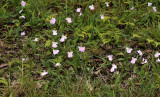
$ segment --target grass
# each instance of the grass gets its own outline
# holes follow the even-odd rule
[[[160,97],[160,64],[155,57],[156,52],[159,51],[160,45],[160,28],[159,19],[160,21],[159,13],[160,8],[158,5],[160,1],[148,0],[79,0],[30,0],[24,1],[28,4],[24,7],[21,6],[21,0],[1,0],[0,3],[0,78],[0,96],[5,97],[54,97],[58,96],[71,97],[107,97]],[[58,42],[58,48],[52,48],[52,42]],[[132,53],[128,54],[125,47],[133,48]],[[73,51],[73,58],[68,58],[67,52]],[[114,72],[109,71],[111,70],[113,62],[117,67]],[[62,35],[68,36],[64,42],[60,42]],[[56,19],[56,23],[51,25],[50,21],[52,17]],[[132,57],[137,58],[136,64],[131,64]],[[77,8],[81,8],[82,16],[79,15],[76,11]],[[81,53],[77,47],[85,47],[85,51]],[[113,55],[113,60],[109,62],[107,55]],[[53,49],[59,50],[58,55],[53,55]],[[72,23],[67,23],[66,18],[72,18]],[[45,76],[41,76],[42,71],[44,70],[48,72]],[[142,50],[143,56],[138,55],[137,50]],[[52,30],[57,30],[57,34],[55,37],[52,33]],[[93,4],[95,9],[90,11],[89,6]],[[144,57],[148,62],[145,64],[141,64]],[[60,63],[62,66],[55,67],[56,63]],[[25,31],[25,35],[23,37],[20,33]],[[155,5],[157,12],[152,11]],[[104,14],[104,20],[101,19],[101,14]],[[152,2],[152,6],[148,6],[148,2]],[[104,3],[108,1],[109,3],[109,7]],[[32,41],[37,37],[39,41]],[[23,10],[21,14],[19,14],[19,10]],[[25,15],[25,19],[20,17]],[[133,6],[134,10],[130,10]],[[21,60],[25,57],[24,61]]]

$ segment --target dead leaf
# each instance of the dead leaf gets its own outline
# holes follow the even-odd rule
[[[10,64],[4,63],[3,62],[0,66],[0,68],[3,68],[9,65]]]

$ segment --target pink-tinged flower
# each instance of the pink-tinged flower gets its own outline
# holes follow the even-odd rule
[[[133,48],[130,48],[126,47],[127,53],[131,53],[132,49]]]
[[[74,57],[73,56],[73,52],[67,52],[68,54],[68,58]]]
[[[44,70],[43,71],[41,74],[42,77],[47,74],[49,73]]]
[[[68,23],[72,23],[72,22],[71,18],[66,18],[66,19]]]
[[[142,64],[146,64],[147,63],[147,59],[142,58],[144,59],[141,61],[143,61]]]
[[[110,59],[108,60],[111,61],[113,60],[112,56],[113,58],[113,55],[110,55],[106,56]]]
[[[134,10],[134,7],[133,7],[131,8],[130,9],[130,10]]]
[[[94,5],[91,5],[89,6],[90,10],[94,10]]]
[[[36,38],[32,41],[38,41],[38,38]]]
[[[158,52],[154,55],[156,59],[158,57],[160,56],[160,53]]]
[[[22,7],[25,7],[26,3],[25,1],[22,1],[21,4]]]
[[[20,9],[19,14],[21,14],[23,10],[21,10]]]
[[[85,51],[85,47],[78,47],[80,52],[84,52]]]
[[[52,18],[50,21],[51,24],[55,24],[56,20],[55,18]]]
[[[112,69],[111,67],[110,72],[114,72],[117,67],[115,64],[112,64]]]
[[[55,67],[60,66],[62,65],[60,63],[56,63]]]
[[[53,54],[55,55],[59,53],[59,50],[53,50]]]
[[[157,11],[156,7],[153,7],[154,12],[158,12]]]
[[[83,15],[82,14],[81,11],[79,16]]]
[[[58,42],[52,42],[52,46],[53,48],[57,48],[57,46]]]
[[[66,38],[67,39],[66,35],[65,37],[63,34],[60,40],[60,42],[64,42]]]
[[[57,35],[57,30],[53,30],[52,33],[53,31],[53,35]]]
[[[19,17],[25,19],[27,17],[23,16],[21,16]]]
[[[25,35],[25,31],[23,32],[21,32],[21,36],[24,36]]]
[[[108,2],[105,2],[106,6],[109,7],[109,6]]]
[[[156,61],[156,62],[160,62],[160,61],[159,57]]]
[[[152,3],[148,2],[148,6],[152,6]]]
[[[24,62],[26,59],[27,58],[22,58],[22,62]]]
[[[137,59],[137,58],[132,57],[131,63],[134,64],[135,64],[135,63]]]
[[[102,14],[100,15],[102,20],[104,19],[104,15]]]
[[[137,51],[140,56],[142,56],[143,55],[141,50],[139,50]]]
[[[77,8],[76,11],[77,12],[81,12],[81,8]]]

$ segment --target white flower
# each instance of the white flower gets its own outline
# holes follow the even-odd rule
[[[143,55],[141,50],[136,51],[138,52],[141,57]]]
[[[132,57],[131,63],[134,64],[135,64],[135,63],[137,59],[137,58]]]
[[[153,7],[154,12],[158,12],[157,11],[156,7]]]
[[[103,14],[100,15],[102,20],[103,18],[104,20],[104,15]]]
[[[152,6],[152,3],[148,2],[148,6]]]
[[[53,48],[57,48],[57,46],[58,42],[52,42],[52,46]]]
[[[65,40],[66,38],[67,40],[67,37],[63,35],[62,34],[62,39],[61,37],[60,42],[64,42]]]
[[[53,50],[53,54],[55,55],[59,53],[59,50]]]
[[[56,63],[55,67],[60,66],[62,65],[60,63]]]
[[[72,23],[72,22],[71,18],[66,18],[66,19],[68,23]]]
[[[22,1],[21,4],[22,7],[25,7],[26,3],[25,1]]]
[[[32,41],[38,41],[38,38],[36,38]]]
[[[19,17],[25,19],[27,17],[23,16],[21,16]]]
[[[52,33],[53,31],[53,35],[57,35],[57,30],[53,30]]]
[[[94,10],[94,5],[91,5],[89,6],[90,10]]]
[[[82,14],[81,11],[79,16],[83,15]]]
[[[52,18],[50,21],[51,24],[55,24],[56,20],[55,18]]]
[[[141,61],[143,61],[142,64],[146,64],[147,63],[147,59],[142,58],[144,59]]]
[[[25,31],[23,32],[21,32],[21,36],[24,36],[25,35]]]
[[[113,55],[110,55],[106,56],[110,59],[108,60],[111,61],[113,60],[112,56],[113,58]]]
[[[114,72],[117,67],[115,64],[112,64],[112,68],[109,70],[112,72]]]
[[[160,62],[160,61],[159,57],[156,61],[156,62]]]
[[[68,54],[68,58],[74,57],[73,56],[73,52],[67,52]]]
[[[132,49],[133,48],[130,48],[126,47],[127,53],[131,53]]]
[[[20,10],[19,13],[20,15],[23,10]]]
[[[160,56],[160,53],[158,52],[154,55],[156,59],[158,57]]]
[[[109,6],[108,2],[105,2],[106,6],[109,7]]]
[[[49,73],[44,70],[43,71],[41,74],[41,76],[43,76]]]
[[[131,8],[130,9],[130,10],[134,10],[134,7],[133,7]]]
[[[81,12],[81,8],[77,8],[76,11],[77,12]]]

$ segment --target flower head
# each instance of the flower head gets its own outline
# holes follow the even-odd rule
[[[73,52],[67,52],[68,54],[68,58],[74,57],[73,56]]]
[[[65,37],[63,34],[60,40],[60,42],[64,42],[66,38],[67,39],[66,35]]]
[[[108,60],[111,61],[113,60],[112,56],[113,58],[113,55],[110,55],[106,56],[110,59]]]
[[[158,12],[157,11],[156,7],[153,7],[154,12]]]
[[[100,15],[102,20],[104,19],[104,14],[102,14]]]
[[[53,50],[53,54],[55,55],[59,53],[59,50]]]
[[[109,6],[108,2],[105,2],[106,6],[109,7]]]
[[[115,64],[112,64],[112,68],[109,70],[112,72],[114,72],[117,67]]]
[[[148,6],[152,6],[152,3],[148,2]]]
[[[81,8],[77,8],[76,11],[77,12],[81,12]]]
[[[132,49],[133,48],[130,48],[126,47],[127,53],[131,53]]]
[[[56,20],[55,18],[52,18],[50,21],[51,24],[55,24]]]
[[[66,19],[68,23],[72,23],[72,22],[71,18],[66,18]]]
[[[89,6],[90,10],[94,10],[94,5],[91,5]]]
[[[36,38],[32,41],[38,41],[38,38]]]
[[[133,7],[131,8],[130,9],[130,10],[134,10],[134,7]]]
[[[53,35],[57,35],[57,30],[53,30],[52,33],[53,31]]]
[[[144,59],[141,61],[143,61],[142,64],[146,64],[147,63],[147,59],[142,58]]]
[[[81,11],[79,16],[83,15],[82,14]]]
[[[160,56],[160,53],[158,52],[154,55],[156,59],[158,57]]]
[[[24,36],[25,35],[25,31],[23,32],[21,32],[21,36]]]
[[[41,76],[43,76],[49,73],[44,70],[43,71],[41,74]]]
[[[55,67],[60,66],[62,65],[60,63],[56,63]]]
[[[139,50],[137,51],[140,56],[142,56],[143,55],[141,50]]]
[[[135,64],[135,63],[137,59],[137,58],[132,57],[131,63],[134,64]]]
[[[85,47],[78,47],[80,52],[84,52],[85,51]]]
[[[20,10],[19,13],[20,15],[23,10]]]
[[[21,16],[19,17],[25,19],[27,17],[23,16]]]
[[[57,48],[57,46],[58,42],[52,42],[52,46],[53,48]]]
[[[156,61],[156,62],[160,62],[160,61],[159,57]]]
[[[25,7],[26,3],[25,1],[22,1],[21,4],[22,7]]]

